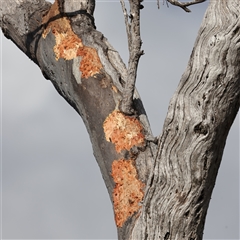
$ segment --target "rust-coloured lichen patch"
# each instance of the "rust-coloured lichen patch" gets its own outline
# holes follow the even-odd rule
[[[79,48],[83,48],[83,45],[81,41],[75,34],[69,33],[60,33],[55,30],[54,33],[56,41],[56,45],[54,46],[54,50],[56,58],[57,61],[59,58],[63,58],[67,60],[70,60],[77,57]]]
[[[92,48],[84,46],[84,47],[78,49],[77,54],[77,56],[82,56],[82,59],[80,67],[80,71],[82,72],[82,76],[83,78],[87,78],[96,74],[97,73],[99,73],[101,68],[102,68],[102,64],[101,63],[98,55],[96,50]]]
[[[47,24],[46,28],[43,32],[42,37],[45,38],[51,30],[54,35],[56,42],[56,44],[53,49],[55,54],[56,60],[59,60],[59,58],[63,58],[66,60],[70,60],[79,56],[83,57],[82,58],[79,69],[82,73],[82,78],[87,78],[96,74],[100,72],[102,65],[96,50],[90,47],[84,46],[81,40],[73,31],[71,27],[70,22],[66,17],[61,17],[59,12],[57,0],[51,7],[47,15],[43,19],[43,24]]]
[[[116,151],[119,152],[124,149],[129,150],[134,146],[138,146],[143,144],[144,142],[144,136],[142,132],[143,130],[142,126],[139,120],[135,118],[131,117],[125,115],[119,111],[115,110],[108,116],[104,122],[103,126],[105,134],[106,140],[111,142],[115,144]]]
[[[140,201],[142,201],[144,194],[142,190],[144,185],[141,181],[137,179],[137,172],[135,167],[133,164],[133,160],[126,160],[122,159],[118,160],[114,160],[112,164],[112,176],[115,183],[115,187],[113,191],[113,195],[114,209],[116,225],[121,228],[128,217],[132,216],[134,212],[138,211],[140,207]]]

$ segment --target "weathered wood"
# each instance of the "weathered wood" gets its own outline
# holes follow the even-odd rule
[[[133,103],[133,98],[136,80],[137,74],[138,63],[140,58],[144,51],[141,51],[141,47],[142,43],[140,35],[140,11],[141,5],[139,0],[130,0],[129,3],[130,8],[130,12],[131,13],[127,14],[124,2],[123,0],[121,2],[123,11],[125,18],[125,22],[128,38],[129,56],[127,76],[127,80],[123,90],[123,99],[121,102],[120,109],[127,114],[134,114]]]
[[[117,226],[124,232],[127,226],[126,222],[136,218],[135,212],[139,211],[140,204],[143,194],[143,190],[150,172],[153,157],[156,152],[156,144],[147,140],[152,139],[150,127],[140,97],[135,89],[133,102],[134,116],[128,116],[120,112],[119,105],[123,98],[122,94],[127,78],[127,70],[116,50],[110,45],[102,33],[96,30],[93,15],[93,9],[89,10],[88,4],[93,4],[84,0],[82,5],[76,0],[67,5],[67,1],[57,1],[52,5],[39,0],[29,9],[30,1],[15,2],[15,8],[10,9],[12,5],[4,5],[1,11],[1,26],[6,36],[12,39],[41,69],[45,78],[50,80],[56,89],[82,117],[88,131],[92,144],[95,157],[99,165],[111,199],[115,201],[114,206]],[[113,169],[117,167],[121,171],[127,171],[123,176],[135,180],[131,187],[118,180],[114,175]],[[25,31],[23,35],[21,21],[19,30],[14,12],[23,9],[27,14],[28,18],[23,21]],[[138,184],[138,195],[134,190]],[[119,172],[115,171],[117,176]]]
[[[188,7],[192,5],[201,3],[207,0],[195,0],[186,2],[182,2],[177,0],[167,0],[167,2],[171,3],[173,5],[177,6],[181,8],[185,11],[187,12],[191,12],[189,8]],[[159,6],[159,3],[158,4]]]
[[[188,66],[170,103],[162,134],[159,141],[157,161],[147,186],[142,210],[132,232],[131,239],[202,239],[205,217],[221,160],[228,132],[238,111],[240,102],[240,67],[239,63],[240,57],[240,1],[216,1],[212,0],[207,10],[196,41]]]
[[[92,143],[94,154],[99,165],[114,207],[119,239],[202,239],[203,228],[206,214],[228,132],[239,108],[240,102],[240,43],[239,38],[240,20],[239,16],[240,4],[238,0],[212,0],[208,8],[198,35],[188,66],[170,103],[162,134],[159,138],[158,147],[154,139],[140,98],[135,88],[133,103],[134,115],[129,116],[119,110],[128,77],[128,71],[116,50],[112,47],[103,34],[96,30],[93,17],[94,1],[81,0],[77,1],[59,0],[52,5],[44,0],[7,0],[0,7],[0,25],[6,37],[10,38],[21,50],[39,66],[45,77],[51,81],[57,90],[81,116],[86,126]]]

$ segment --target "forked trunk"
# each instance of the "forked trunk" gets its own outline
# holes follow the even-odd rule
[[[40,67],[45,77],[51,81],[57,90],[81,116],[89,133],[93,147],[94,154],[99,165],[113,204],[119,239],[161,239],[166,240],[193,239],[197,240],[202,239],[205,217],[221,160],[226,138],[232,123],[238,111],[240,103],[240,4],[238,0],[212,0],[204,17],[188,66],[170,103],[162,133],[157,142],[153,137],[141,99],[135,89],[131,114],[121,110],[126,83],[128,79],[128,71],[117,52],[100,32],[96,30],[93,15],[95,1],[68,1],[58,0],[52,5],[42,0],[5,0],[0,9],[0,23],[5,36],[15,42],[18,47]]]

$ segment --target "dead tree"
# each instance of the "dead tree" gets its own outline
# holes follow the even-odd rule
[[[227,136],[239,108],[240,100],[240,4],[238,0],[211,0],[198,34],[188,65],[170,102],[162,133],[156,139],[153,135],[141,99],[135,87],[138,63],[143,52],[141,48],[140,25],[140,12],[143,6],[140,0],[129,0],[130,12],[126,9],[124,0],[120,0],[124,16],[128,39],[129,53],[128,67],[124,64],[120,56],[101,32],[97,31],[93,16],[96,0],[56,0],[53,5],[44,0],[9,0],[1,3],[0,10],[0,25],[5,36],[10,39],[31,59],[39,66],[45,78],[50,80],[58,92],[81,116],[89,133],[95,157],[99,165],[113,205],[119,239],[202,239],[205,217],[216,178]],[[167,1],[188,11],[188,6],[205,1],[201,0],[185,3],[172,0]]]

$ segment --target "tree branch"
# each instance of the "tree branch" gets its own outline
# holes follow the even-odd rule
[[[187,7],[192,5],[201,3],[207,1],[205,0],[195,0],[188,2],[181,2],[177,0],[167,0],[167,2],[171,3],[173,5],[180,7],[187,12],[191,12],[192,11],[188,8]]]
[[[130,14],[129,16],[130,20],[130,24],[127,18],[128,16],[126,10],[125,5],[123,0],[121,0],[122,7],[125,18],[125,22],[128,36],[129,54],[128,68],[127,77],[127,81],[125,84],[123,92],[123,99],[120,107],[122,112],[126,113],[127,114],[133,114],[133,106],[132,108],[133,102],[133,96],[134,92],[137,73],[137,68],[139,60],[141,55],[143,55],[143,51],[141,51],[141,45],[142,43],[140,35],[140,13],[141,5],[139,0],[131,0],[129,1],[130,7]]]
[[[125,22],[127,35],[128,41],[129,53],[130,51],[130,47],[131,43],[130,38],[131,40],[130,27],[129,20],[129,16],[126,9],[124,0],[120,0],[121,6],[122,6],[122,10],[124,15]]]
[[[32,59],[37,63],[45,78],[50,80],[58,92],[79,114],[82,118],[88,131],[92,144],[94,155],[98,163],[112,202],[115,197],[120,196],[114,203],[114,209],[120,239],[129,239],[128,235],[138,215],[133,212],[139,212],[143,193],[143,189],[152,168],[152,160],[156,154],[156,144],[148,141],[145,137],[152,134],[143,105],[137,91],[134,92],[137,65],[140,54],[141,44],[139,22],[139,4],[136,0],[131,5],[132,18],[130,27],[131,33],[129,69],[127,70],[119,55],[107,41],[103,34],[96,30],[91,17],[94,9],[92,5],[84,5],[92,1],[78,0],[56,0],[52,5],[42,0],[7,0],[0,7],[0,24],[6,36],[11,39]],[[112,194],[118,190],[116,176],[112,174],[115,166],[122,167],[121,165],[130,167],[130,179],[133,178],[135,185],[128,181],[124,184],[123,193]],[[131,117],[121,113],[117,109],[122,99],[128,93],[123,93],[124,84],[130,89],[130,108],[132,105],[133,91],[135,99],[134,109],[137,116]],[[118,207],[117,202],[124,202],[123,207]],[[119,118],[121,125],[121,132],[118,128]],[[135,190],[139,191],[135,200],[132,196],[136,196]]]

